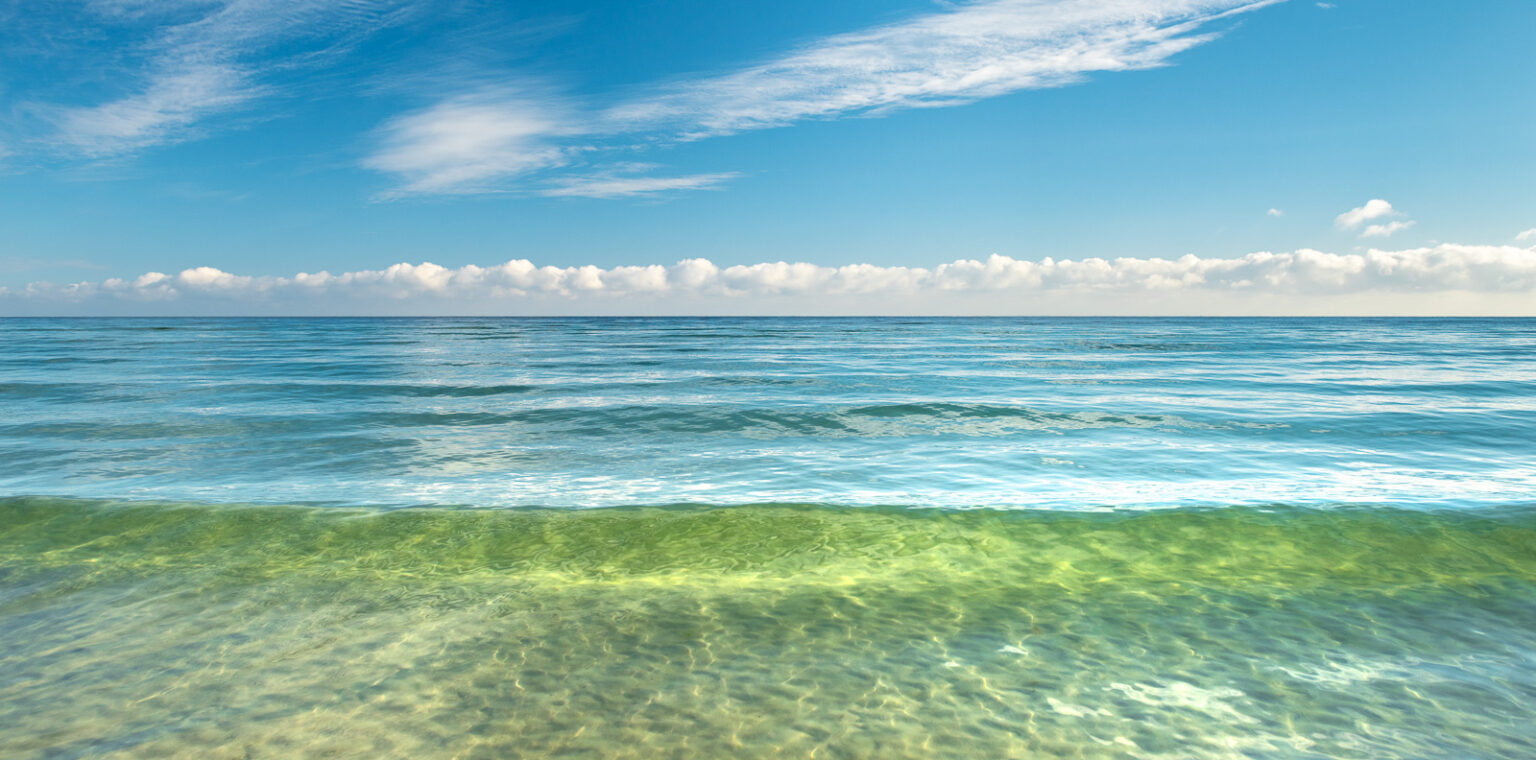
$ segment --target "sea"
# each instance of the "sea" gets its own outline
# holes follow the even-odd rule
[[[251,319],[0,319],[0,756],[11,760],[93,758],[1536,758],[1536,320],[1509,319],[255,318]]]

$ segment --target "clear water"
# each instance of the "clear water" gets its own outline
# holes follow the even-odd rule
[[[112,498],[369,505],[572,506],[768,502],[965,507],[1115,507],[1360,502],[1423,506],[1471,506],[1527,501],[1536,493],[1536,320],[455,320],[8,320],[0,323],[0,493]]]
[[[1536,753],[1536,320],[470,320],[0,320],[0,757],[138,757],[1531,757]]]

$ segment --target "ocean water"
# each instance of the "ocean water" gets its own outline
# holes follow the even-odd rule
[[[53,320],[0,320],[0,758],[637,757],[1523,758],[1536,755],[1536,320],[715,319]]]

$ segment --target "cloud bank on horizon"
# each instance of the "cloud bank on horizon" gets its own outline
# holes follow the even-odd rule
[[[720,314],[865,314],[894,313],[1015,314],[1101,314],[1158,312],[1187,314],[1304,312],[1421,314],[1454,313],[1536,314],[1536,248],[1444,244],[1427,248],[1342,254],[1305,249],[1284,253],[1259,252],[1232,258],[1134,258],[1023,261],[996,254],[984,260],[962,259],[928,268],[863,264],[834,267],[784,261],[722,267],[700,257],[669,265],[541,267],[523,258],[488,267],[400,263],[380,270],[304,273],[284,277],[239,275],[210,267],[59,285],[38,282],[17,290],[0,289],[0,312],[112,314]]]

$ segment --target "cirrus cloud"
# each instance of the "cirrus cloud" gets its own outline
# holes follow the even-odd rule
[[[1364,238],[1377,237],[1388,237],[1397,232],[1412,228],[1417,223],[1411,220],[1405,221],[1393,221],[1381,224],[1370,225],[1360,232],[1360,237]]]
[[[137,41],[116,51],[127,63],[103,62],[104,68],[117,70],[119,85],[112,96],[90,103],[62,102],[75,88],[54,88],[46,101],[22,102],[20,111],[38,118],[44,130],[29,141],[84,158],[112,157],[196,136],[208,118],[238,110],[277,91],[269,81],[271,73],[312,66],[330,59],[380,29],[399,23],[409,16],[408,0],[167,0],[160,2],[101,1],[83,4],[78,16],[66,16],[67,20],[86,29],[85,38],[99,45],[102,37],[116,34]],[[79,29],[26,29],[30,35],[49,38],[68,37]],[[82,58],[99,52],[83,46],[73,52]]]
[[[643,87],[609,101],[572,110],[560,102],[561,119],[544,118],[550,107],[530,100],[517,88],[483,88],[444,97],[424,108],[395,117],[381,128],[379,146],[363,165],[393,176],[398,184],[384,198],[418,194],[495,192],[538,171],[569,165],[594,152],[626,155],[653,145],[678,143],[819,119],[880,115],[903,109],[950,106],[1025,90],[1059,87],[1083,81],[1092,73],[1141,70],[1167,66],[1174,55],[1214,39],[1215,33],[1203,30],[1218,20],[1280,2],[1262,0],[978,0],[884,26],[821,38],[773,59],[720,74],[692,76]],[[645,192],[712,187],[713,183],[687,183],[663,178]],[[638,192],[612,192],[605,197],[633,195]]]

